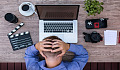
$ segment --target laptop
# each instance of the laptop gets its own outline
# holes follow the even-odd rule
[[[38,15],[39,19],[39,41],[41,41],[45,38],[49,36],[56,36],[62,39],[64,42],[69,43],[77,43],[78,41],[78,37],[77,33],[78,35],[77,24],[78,24],[77,21],[79,10],[79,6],[81,5],[35,5]]]

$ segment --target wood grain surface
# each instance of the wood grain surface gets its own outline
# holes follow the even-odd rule
[[[16,50],[18,51],[13,51],[8,38],[7,35],[10,31],[14,29],[16,26],[20,24],[20,22],[24,22],[25,24],[21,29],[16,32],[17,33],[26,32],[24,31],[29,31],[31,32],[31,36],[34,43],[37,43],[39,38],[39,34],[38,29],[39,29],[38,24],[39,19],[37,15],[33,14],[32,16],[28,17],[23,16],[19,13],[18,8],[21,3],[24,2],[28,1],[33,3],[34,5],[37,4],[80,4],[79,14],[78,19],[78,43],[76,44],[82,44],[87,50],[89,54],[89,58],[88,62],[120,62],[120,44],[118,44],[115,46],[106,46],[104,45],[104,41],[100,42],[95,44],[89,43],[84,42],[83,35],[82,33],[85,32],[91,33],[92,31],[96,31],[100,33],[103,37],[104,36],[103,32],[105,31],[103,30],[118,30],[119,33],[120,29],[120,0],[98,0],[104,2],[104,10],[100,15],[92,16],[87,16],[86,11],[81,7],[84,7],[84,3],[82,2],[85,0],[0,0],[0,62],[26,62],[24,61],[24,57],[25,51],[27,49]],[[98,29],[91,29],[89,30],[85,28],[85,21],[86,19],[99,18],[103,18],[101,17],[108,18],[109,18],[108,23],[108,28]],[[5,22],[4,15],[7,13],[12,13],[16,15],[19,19],[19,22],[17,24],[13,24],[6,21]]]

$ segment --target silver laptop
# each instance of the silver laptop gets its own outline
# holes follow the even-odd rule
[[[78,41],[77,30],[78,32],[77,27],[77,20],[78,16],[79,8],[80,5],[36,5],[36,9],[39,17],[39,41],[42,41],[45,37],[52,36],[57,36],[63,40],[64,42],[69,43],[77,43]]]

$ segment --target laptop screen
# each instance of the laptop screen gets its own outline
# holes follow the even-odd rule
[[[39,17],[39,19],[44,19],[42,20],[49,19],[47,20],[51,19],[55,20],[53,19],[64,20],[64,19],[67,20],[65,19],[73,20],[77,19],[79,10],[79,5],[36,5],[36,9]]]

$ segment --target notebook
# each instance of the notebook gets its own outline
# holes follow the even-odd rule
[[[117,43],[117,30],[107,30],[105,31],[104,32],[104,39],[105,45],[116,45]]]

